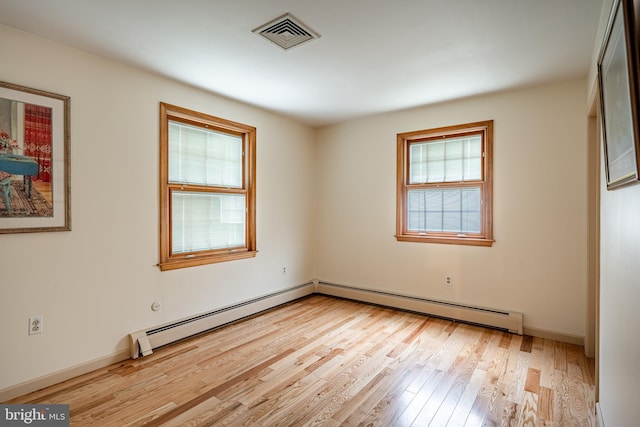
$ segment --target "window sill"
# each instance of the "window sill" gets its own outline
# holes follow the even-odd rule
[[[408,242],[426,243],[445,244],[491,247],[496,240],[479,237],[436,236],[416,235],[395,235],[397,241]]]
[[[158,265],[161,271],[171,270],[196,266],[211,264],[241,259],[254,258],[258,251],[243,251],[241,252],[235,252],[205,256],[197,256],[185,258],[174,258],[167,261],[161,262]]]

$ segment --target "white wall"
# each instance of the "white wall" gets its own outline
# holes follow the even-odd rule
[[[307,222],[312,216],[312,192],[314,164],[314,131],[291,120],[57,44],[0,26],[0,51],[5,59],[0,70],[0,80],[71,96],[72,232],[0,235],[0,389],[125,350],[129,332],[238,302],[309,281],[313,277],[311,251],[312,239]],[[158,104],[163,101],[257,127],[257,258],[167,272],[158,271]],[[44,315],[44,334],[27,336],[29,316]],[[156,300],[163,304],[160,312],[152,312],[149,305]],[[286,276],[280,270],[287,265]]]
[[[317,277],[323,281],[422,297],[523,312],[525,328],[583,337],[585,333],[586,299],[586,108],[585,79],[480,97],[371,117],[323,129],[319,132],[317,177],[319,188],[317,199]],[[494,119],[494,244],[492,248],[400,242],[395,241],[396,177],[396,133]],[[453,275],[453,287],[442,285],[445,274]]]
[[[598,358],[599,380],[599,400],[602,416],[606,426],[628,426],[637,425],[640,418],[640,408],[637,397],[640,380],[640,311],[638,307],[640,301],[640,185],[636,184],[610,191],[606,189],[604,174],[604,163],[602,163],[602,172],[600,191],[600,282],[599,305],[599,354]],[[587,87],[591,92],[592,99],[597,99],[596,68],[598,55],[613,1],[604,0],[598,35],[595,44],[591,70]],[[640,2],[635,0],[635,7],[640,7]]]
[[[640,417],[637,395],[640,382],[640,312],[638,308],[640,301],[640,222],[640,185],[608,191],[603,187],[601,194],[601,263],[600,290],[599,400],[606,426],[627,426],[636,425]]]

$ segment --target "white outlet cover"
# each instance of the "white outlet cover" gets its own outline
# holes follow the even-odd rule
[[[154,311],[159,311],[161,307],[161,305],[158,301],[152,303],[151,308]]]
[[[43,317],[41,316],[35,316],[30,318],[29,319],[29,335],[41,334],[43,331]]]

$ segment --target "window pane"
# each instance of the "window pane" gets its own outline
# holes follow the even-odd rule
[[[450,232],[459,232],[462,230],[461,223],[461,194],[460,190],[455,189],[453,190],[443,190],[441,191],[443,202],[442,212],[443,218],[443,223],[441,231]]]
[[[466,157],[464,171],[464,180],[482,180],[482,140],[480,136],[465,139],[465,147]]]
[[[408,231],[429,232],[480,233],[481,205],[481,196],[479,188],[461,188],[459,189],[424,189],[408,191]]]
[[[427,178],[426,172],[427,154],[426,144],[414,144],[410,146],[410,171],[411,173],[409,179],[410,183],[425,183]]]
[[[472,189],[465,189],[461,190],[461,219],[462,229],[469,231],[467,232],[479,233],[481,229],[480,219],[481,203],[480,190],[476,188]]]
[[[446,143],[445,175],[444,181],[449,182],[458,182],[463,181],[463,170],[464,156],[463,143],[461,139],[449,139]]]
[[[408,194],[408,228],[411,230],[424,230],[426,227],[426,196],[424,192],[416,191],[410,191]]]
[[[444,182],[445,178],[445,143],[441,141],[425,143],[415,143],[410,146],[410,184],[434,182]]]
[[[429,230],[441,230],[443,226],[443,201],[442,194],[437,191],[422,191],[425,199],[425,220],[424,231]]]
[[[446,147],[444,142],[432,142],[427,144],[428,160],[426,164],[427,173],[428,179],[424,182],[443,182],[445,175],[445,161]]]
[[[172,254],[207,250],[240,247],[245,247],[245,234],[246,202],[245,195],[183,192],[172,192]]]
[[[177,122],[169,121],[169,182],[237,188],[242,187],[242,138],[238,136],[210,130]]]
[[[410,157],[409,164],[410,170],[409,183],[414,184],[443,182],[458,182],[482,179],[482,139],[480,135],[468,137],[458,137],[435,141],[416,143],[410,145]]]

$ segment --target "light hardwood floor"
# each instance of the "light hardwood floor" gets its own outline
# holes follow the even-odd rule
[[[34,188],[51,204],[53,203],[52,190],[52,184],[49,182],[44,182],[36,180],[35,179],[32,183],[33,187]]]
[[[207,426],[216,425],[249,426],[359,425],[366,426],[594,426],[594,361],[586,358],[582,347],[544,339],[514,335],[500,331],[324,296],[314,295],[208,333],[155,351],[151,356],[122,362],[13,400],[11,403],[67,403],[71,409],[71,426]]]

